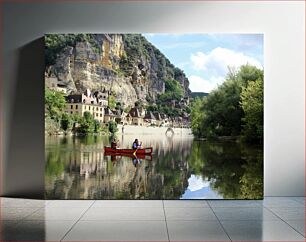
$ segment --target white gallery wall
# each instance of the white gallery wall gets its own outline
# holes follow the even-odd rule
[[[141,2],[85,2],[45,3],[2,3],[3,33],[2,61],[3,65],[2,82],[3,113],[1,117],[3,124],[3,181],[4,189],[2,195],[20,196],[29,194],[38,197],[43,194],[44,178],[44,153],[43,144],[44,140],[43,91],[43,63],[38,60],[43,60],[43,42],[35,45],[35,41],[47,33],[143,33],[147,32],[188,33],[202,32],[207,33],[264,33],[264,69],[265,73],[264,88],[264,186],[266,196],[303,196],[305,191],[305,24],[305,3],[301,1],[264,1],[235,2],[225,1],[163,2],[159,1]]]

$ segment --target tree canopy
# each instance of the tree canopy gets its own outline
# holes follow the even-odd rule
[[[253,66],[248,65],[244,65],[237,70],[229,69],[229,72],[224,83],[214,90],[207,96],[202,98],[203,99],[196,98],[193,104],[191,112],[192,124],[192,129],[194,134],[199,137],[208,137],[208,138],[220,136],[234,136],[243,135],[247,141],[260,141],[263,136],[263,71]]]

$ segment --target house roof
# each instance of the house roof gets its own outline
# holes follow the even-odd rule
[[[115,115],[111,110],[111,109],[107,107],[105,108],[104,109],[104,115],[112,116],[116,116]]]
[[[161,116],[159,112],[154,112],[154,116],[156,117],[156,120],[162,120]]]
[[[132,117],[136,117],[140,118],[141,116],[139,110],[136,108],[132,108],[129,113]]]
[[[144,119],[148,119],[149,121],[149,119],[154,120],[156,119],[152,112],[150,111],[148,112],[147,112],[144,118]]]

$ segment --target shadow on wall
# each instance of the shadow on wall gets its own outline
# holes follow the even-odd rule
[[[3,173],[5,178],[4,185],[4,196],[13,197],[40,198],[44,198],[44,105],[44,72],[45,68],[44,53],[44,38],[39,38],[19,49],[18,64],[16,76],[15,91],[14,89],[15,96],[10,99],[13,102],[10,119],[10,129],[8,133],[8,150],[6,164]]]

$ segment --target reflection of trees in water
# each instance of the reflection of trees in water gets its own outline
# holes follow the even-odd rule
[[[189,163],[193,173],[207,178],[210,182],[210,186],[221,195],[225,198],[242,198],[255,199],[262,198],[263,194],[263,174],[262,149],[229,142],[218,143],[200,142],[195,141],[193,144],[191,155]]]
[[[261,198],[263,193],[263,178],[262,149],[227,142],[221,143],[214,143],[181,138],[173,139],[164,138],[153,143],[154,153],[152,161],[144,160],[135,167],[130,157],[117,158],[112,160],[111,157],[104,157],[102,151],[104,144],[108,144],[107,138],[90,136],[80,138],[70,137],[47,142],[46,157],[46,198],[76,199],[80,198],[95,199],[176,199],[181,198],[188,186],[188,178],[193,174],[202,176],[205,180],[209,180],[212,188],[225,198]]]

